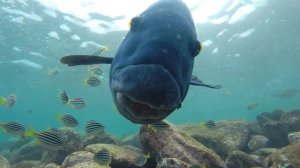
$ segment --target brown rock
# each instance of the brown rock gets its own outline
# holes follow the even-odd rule
[[[99,165],[93,160],[94,154],[90,152],[84,151],[77,151],[79,152],[75,152],[66,157],[63,163],[62,164],[61,168],[99,168]]]
[[[264,135],[270,139],[271,146],[280,147],[281,147],[285,146],[289,144],[288,139],[288,134],[291,132],[295,132],[300,130],[300,111],[298,108],[297,110],[293,110],[288,112],[286,112],[282,110],[275,110],[271,113],[267,112],[261,113],[261,114],[257,116],[257,121],[262,129],[264,133]]]
[[[63,127],[57,130],[51,130],[54,132],[58,134],[58,136],[60,136],[64,145],[64,149],[62,150],[45,150],[42,157],[41,161],[45,163],[55,163],[60,165],[64,160],[66,156],[76,151],[80,151],[83,150],[83,143],[80,137],[80,136],[74,129],[66,127]]]
[[[116,144],[116,145],[120,144],[120,140],[117,138],[109,134],[106,134],[103,130],[103,133],[96,135],[89,136],[85,137],[84,142],[84,146],[88,146],[88,145],[101,143],[110,144]]]
[[[10,164],[6,158],[1,155],[0,156],[0,168],[10,168]]]
[[[227,168],[249,168],[263,166],[263,163],[260,157],[253,155],[249,155],[241,151],[237,150],[231,153],[226,160],[226,164]]]
[[[266,168],[286,167],[296,168],[300,167],[300,142],[298,142],[298,143],[286,146],[287,147],[284,147],[270,155],[265,159],[265,162]]]
[[[224,159],[234,150],[241,150],[245,148],[250,133],[250,129],[249,124],[242,120],[233,120],[231,121],[222,121],[216,122],[216,126],[212,128],[208,128],[204,126],[200,126],[200,124],[191,124],[179,126],[179,128],[183,130],[186,134],[190,136],[207,147],[213,150],[220,156]]]
[[[208,168],[224,168],[225,166],[223,161],[215,152],[198,142],[169,123],[170,127],[160,131],[154,131],[150,129],[145,125],[142,126],[140,132],[140,138],[143,149],[145,153],[150,152],[150,156],[156,156],[160,155],[163,158],[175,158],[192,165],[204,165]]]
[[[192,166],[188,164],[175,158],[164,158],[160,161],[159,161],[156,167],[157,168],[189,168]]]
[[[135,163],[136,159],[140,154],[136,152],[129,149],[112,144],[94,144],[86,147],[85,150],[94,154],[103,149],[104,148],[108,149],[112,154],[112,161],[110,165],[112,168],[117,167],[115,168],[122,167],[126,168],[124,167],[136,168]]]

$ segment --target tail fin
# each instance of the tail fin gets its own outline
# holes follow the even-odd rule
[[[27,137],[33,137],[35,135],[36,131],[31,127],[25,132],[24,136]]]
[[[0,106],[5,105],[6,99],[4,97],[0,96]]]
[[[100,64],[111,64],[113,59],[114,58],[108,57],[104,57],[92,55],[70,55],[61,58],[60,61],[63,64],[67,64],[69,66],[83,65]]]
[[[57,121],[60,121],[62,116],[62,114],[61,113],[57,113],[55,117]]]

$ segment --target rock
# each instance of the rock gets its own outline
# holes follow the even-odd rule
[[[253,154],[261,157],[264,158],[270,155],[278,150],[279,149],[273,148],[262,148],[258,150],[253,153]]]
[[[56,163],[52,163],[46,164],[48,163],[44,164],[46,163],[42,163],[33,168],[59,168],[61,167],[55,164]]]
[[[0,150],[10,149],[8,150],[12,151],[17,150],[22,146],[30,142],[32,140],[29,138],[22,138],[18,137],[15,137],[11,138],[7,141],[4,143],[0,145]]]
[[[83,143],[80,137],[80,136],[74,129],[66,127],[63,127],[57,130],[51,130],[54,132],[58,134],[58,136],[60,136],[64,145],[64,149],[62,150],[45,150],[42,156],[42,157],[41,161],[45,163],[55,163],[60,165],[64,160],[66,156],[76,151],[80,151],[83,150]]]
[[[269,139],[267,137],[260,135],[253,135],[250,139],[248,143],[248,147],[251,151],[255,151],[262,148],[266,148],[267,147],[269,143]]]
[[[6,158],[0,155],[0,168],[10,168],[10,164]]]
[[[37,161],[41,160],[42,155],[43,151],[43,148],[35,143],[36,142],[32,141],[26,144],[21,147],[16,151],[14,153],[11,157],[10,160],[11,163],[17,163],[26,160],[37,160]]]
[[[261,159],[257,156],[253,155],[249,155],[241,151],[237,150],[235,151],[234,151],[228,156],[226,160],[226,164],[227,168],[247,168],[258,167],[262,167],[263,165],[263,163]]]
[[[136,168],[135,163],[136,159],[140,154],[136,152],[123,147],[118,146],[113,144],[93,144],[86,147],[85,150],[94,154],[103,149],[104,148],[108,149],[112,154],[112,161],[110,165],[112,168],[116,167],[116,168],[120,167],[124,167]]]
[[[93,160],[94,154],[90,152],[84,151],[78,151],[76,152],[75,152],[66,157],[62,164],[61,168],[99,168],[99,165]]]
[[[262,135],[263,134],[263,130],[262,129],[257,121],[253,121],[255,122],[250,122],[249,124],[250,134],[253,135]]]
[[[129,145],[134,146],[138,148],[142,149],[142,146],[140,141],[139,134],[131,134],[133,135],[129,135],[125,137],[122,139],[121,140],[121,144],[124,145]]]
[[[26,160],[28,161],[23,161],[16,164],[12,165],[12,168],[34,168],[42,164],[40,161],[30,161]]]
[[[158,163],[156,167],[157,168],[189,168],[192,166],[188,164],[175,158],[165,158],[160,161]]]
[[[213,150],[220,156],[224,159],[228,156],[228,154],[235,150],[242,150],[245,148],[249,135],[250,131],[248,123],[242,120],[235,120],[231,121],[224,121],[216,122],[216,126],[212,128],[200,127],[199,124],[192,124],[179,126],[185,133],[204,145],[209,148]]]
[[[295,144],[299,142],[300,142],[300,132],[291,132],[293,133],[289,133],[288,136],[288,140],[290,144]]]
[[[103,131],[103,133],[96,135],[89,136],[85,137],[84,142],[84,146],[90,145],[93,144],[103,143],[108,144],[116,144],[116,145],[120,144],[120,140],[115,137],[111,135],[107,134]]]
[[[288,133],[298,131],[300,130],[300,110],[293,110],[289,112],[285,112],[282,110],[275,110],[271,113],[265,112],[257,116],[257,121],[261,127],[264,133],[264,135],[270,139],[271,146],[278,147],[282,147],[288,145]]]
[[[209,168],[224,168],[225,165],[222,159],[213,151],[195,140],[183,132],[178,129],[173,125],[169,123],[170,127],[165,129],[161,131],[154,131],[150,129],[145,125],[142,126],[140,130],[140,137],[141,143],[143,147],[143,151],[146,153],[150,152],[150,155],[156,157],[159,155],[163,158],[175,158],[192,165],[200,165],[205,164]]]
[[[300,166],[300,142],[298,142],[298,143],[290,145],[287,146],[282,148],[270,155],[265,159],[265,162],[266,168],[281,168],[279,167],[299,168]]]

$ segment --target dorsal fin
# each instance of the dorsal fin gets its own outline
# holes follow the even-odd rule
[[[113,59],[112,57],[106,57],[91,55],[68,55],[70,56],[65,56],[60,59],[60,62],[63,64],[67,64],[69,66],[83,65],[100,64],[111,64]]]

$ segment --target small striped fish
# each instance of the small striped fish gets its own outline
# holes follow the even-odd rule
[[[5,105],[7,108],[10,108],[14,106],[17,100],[17,98],[16,94],[12,94],[10,95],[6,98]]]
[[[212,120],[208,120],[205,124],[205,125],[207,128],[211,128],[216,126],[215,122]]]
[[[170,127],[170,125],[164,121],[163,120],[155,123],[149,124],[148,123],[148,128],[152,129],[154,132],[161,131],[162,131]]]
[[[21,135],[19,136],[24,137],[25,131],[25,127],[22,125],[16,122],[8,122],[4,123],[0,123],[0,127],[4,129],[3,130],[7,133],[15,135]]]
[[[111,154],[109,150],[104,148],[104,149],[101,150],[96,153],[95,152],[94,159],[100,166],[106,166],[108,167],[110,165],[112,158]]]
[[[93,120],[91,120],[87,122],[85,129],[85,131],[88,136],[93,135],[100,133],[104,131],[104,126],[101,124]]]
[[[143,154],[141,154],[137,157],[135,161],[135,165],[138,167],[141,167],[145,165],[147,161],[148,158],[150,158],[150,154],[148,153],[147,155]]]
[[[69,127],[77,127],[79,124],[76,118],[70,115],[64,115],[58,114],[57,117],[57,119],[63,122],[64,126]]]
[[[72,108],[77,109],[83,109],[81,108],[85,107],[85,102],[83,98],[73,98],[75,99],[70,99],[68,103],[70,104]]]
[[[67,104],[69,102],[69,98],[67,94],[64,90],[60,90],[59,93],[59,98],[62,103],[63,104]]]
[[[60,137],[56,134],[49,131],[45,131],[41,132],[34,132],[34,135],[32,136],[36,137],[38,143],[43,147],[50,150],[60,150],[64,149],[63,143]]]
[[[103,75],[103,71],[101,69],[99,65],[95,65],[97,66],[92,66],[88,67],[88,71],[93,75]]]
[[[91,87],[95,87],[100,85],[101,83],[100,79],[94,76],[92,77],[90,77],[84,80],[85,84],[86,84]]]

